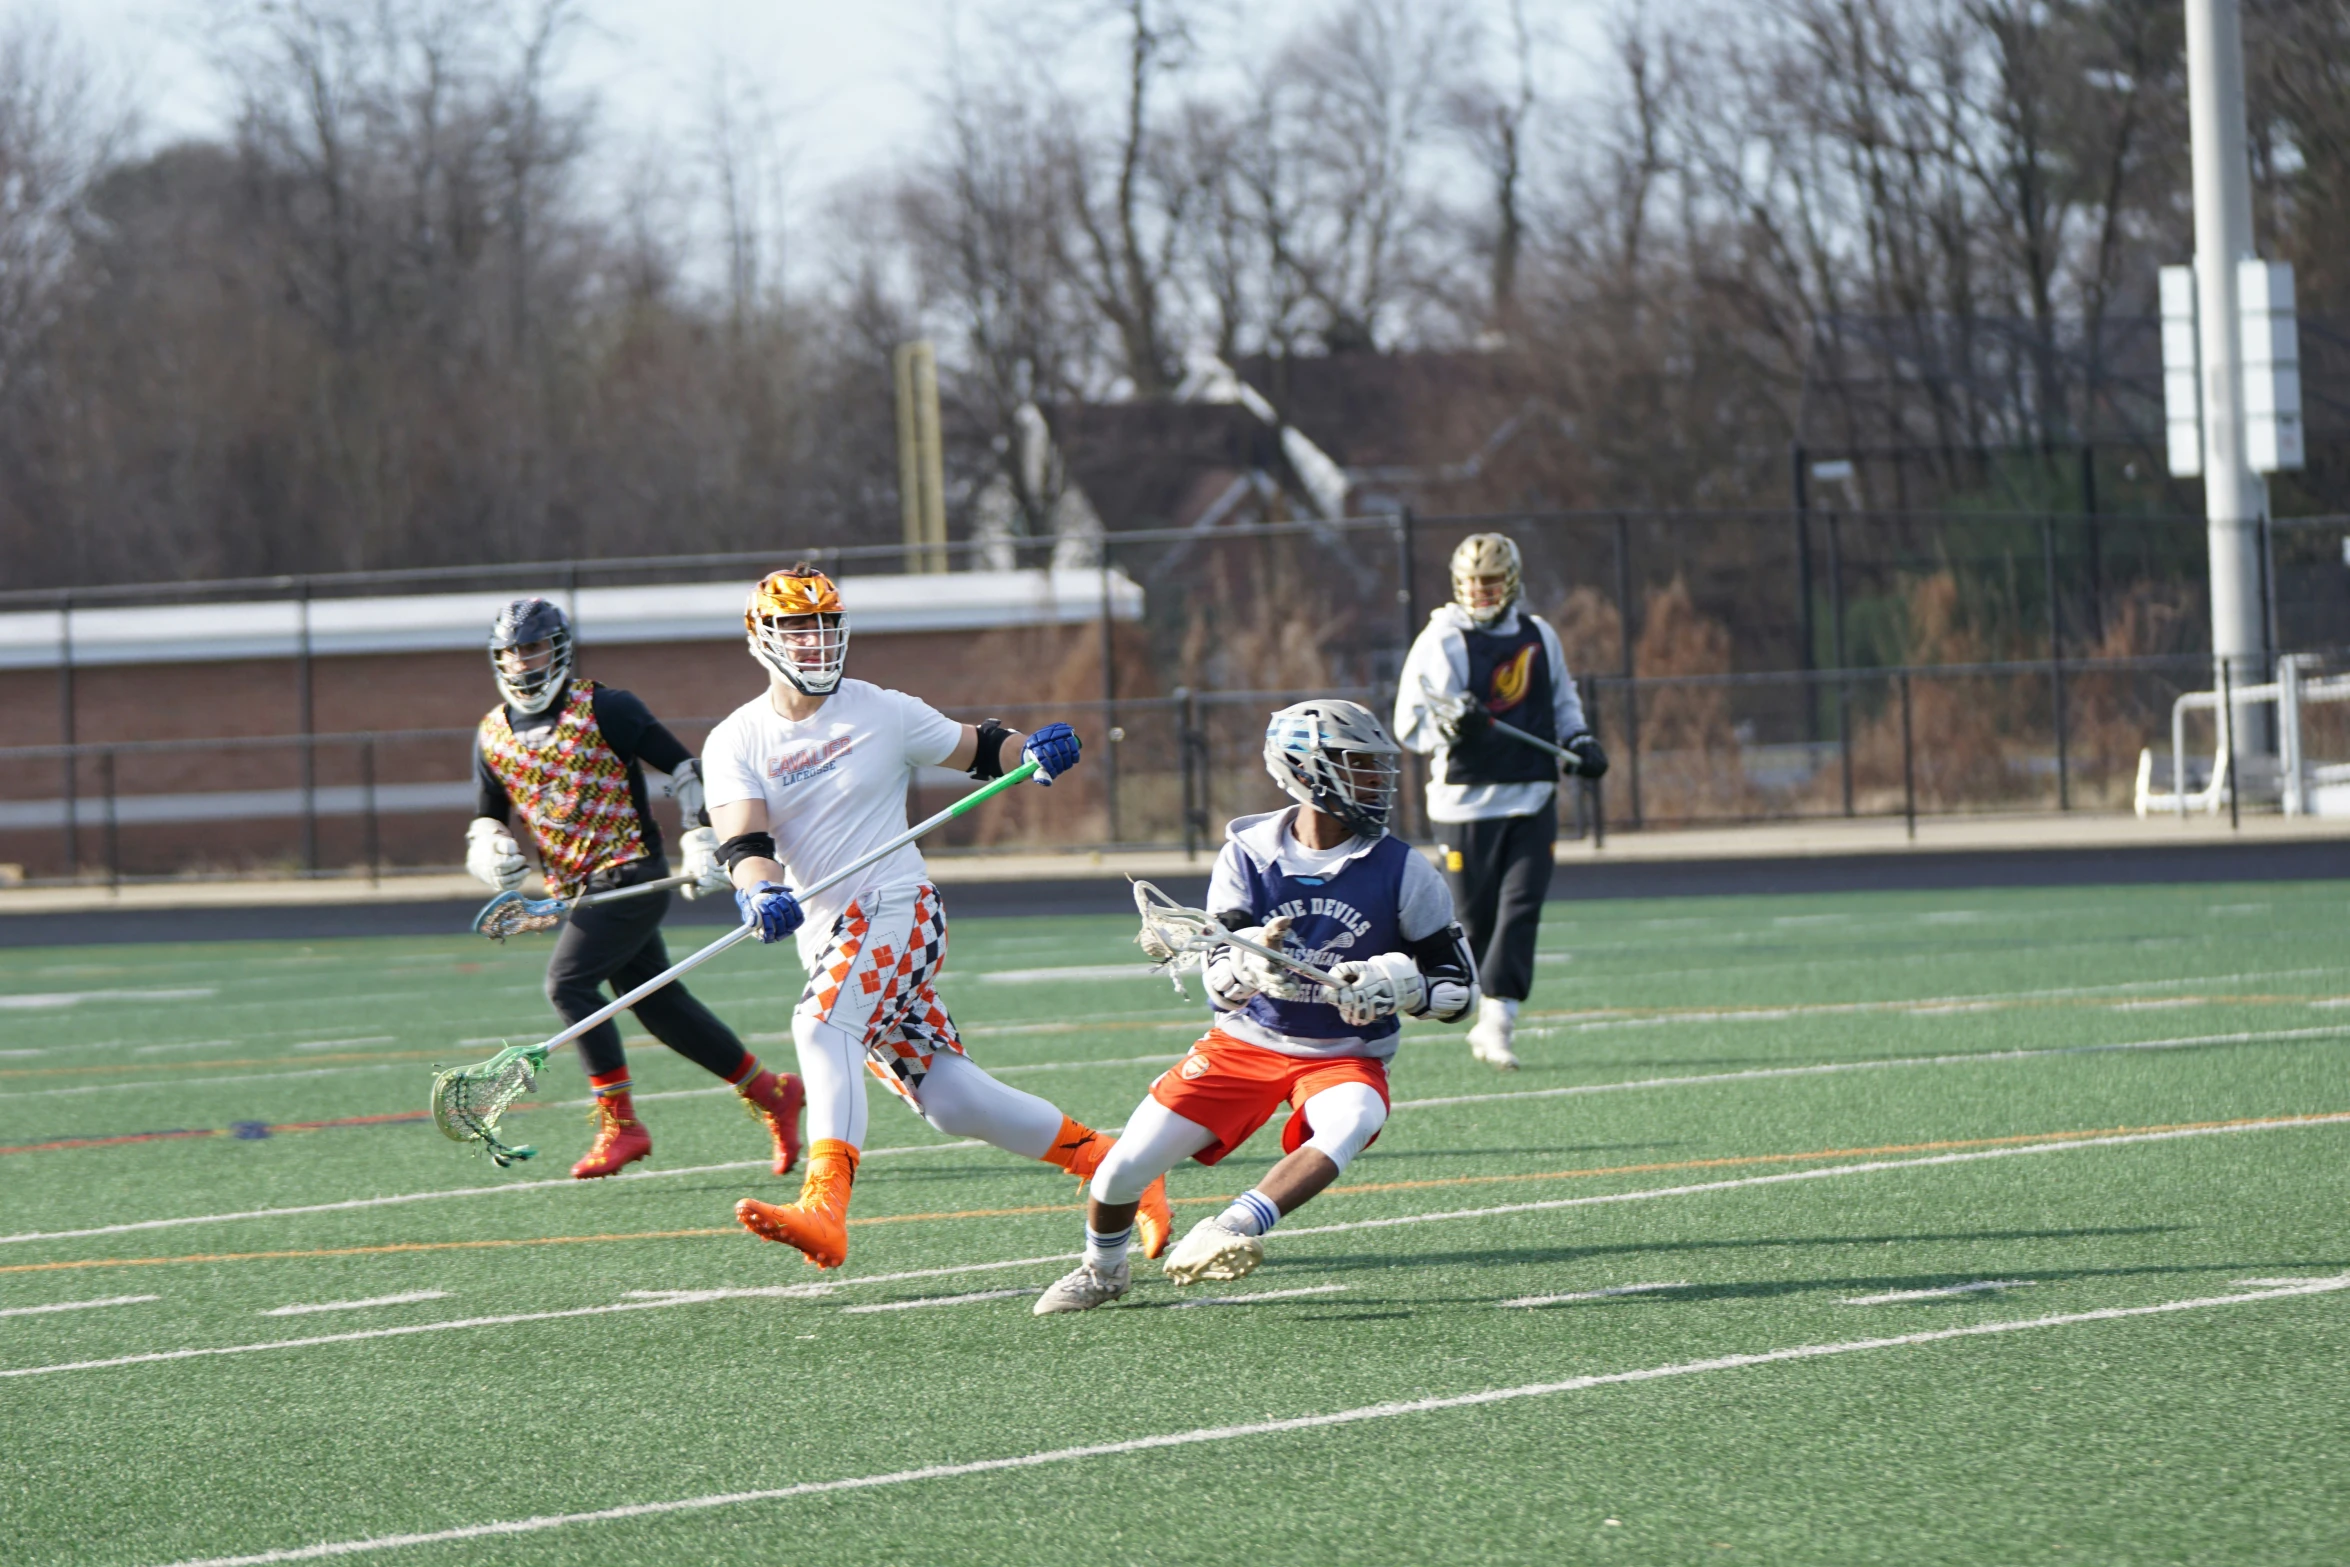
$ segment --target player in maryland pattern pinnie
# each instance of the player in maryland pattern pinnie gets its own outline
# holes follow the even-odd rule
[[[666,773],[688,829],[682,843],[690,897],[730,885],[716,863],[697,760],[635,695],[572,676],[573,639],[563,610],[543,599],[522,597],[499,611],[488,648],[501,703],[481,719],[475,745],[477,815],[468,828],[467,870],[494,889],[513,890],[530,870],[508,823],[518,813],[535,843],[545,881],[554,897],[571,898],[666,878],[660,830],[648,807],[644,767]],[[602,985],[624,992],[670,966],[659,928],[670,902],[665,891],[573,909],[556,940],[546,975],[547,997],[567,1024],[603,1005]],[[732,1031],[681,985],[673,984],[639,1001],[632,1012],[656,1039],[731,1084],[770,1132],[775,1174],[787,1174],[797,1163],[804,1092],[798,1076],[766,1071]],[[609,1020],[577,1039],[594,1097],[595,1141],[571,1171],[579,1179],[611,1175],[651,1153],[652,1141],[633,1108],[630,1072],[617,1027]]]

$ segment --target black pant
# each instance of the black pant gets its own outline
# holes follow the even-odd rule
[[[671,903],[666,891],[576,910],[559,933],[546,975],[545,992],[557,1013],[568,1023],[591,1014],[608,1000],[599,988],[608,981],[617,996],[668,968],[670,960],[658,928]],[[667,1046],[722,1078],[733,1075],[742,1065],[746,1051],[737,1036],[680,984],[674,982],[641,1000],[632,1010],[649,1032]],[[626,1060],[617,1026],[608,1020],[580,1037],[577,1048],[589,1073],[599,1075],[625,1070]],[[589,890],[632,884],[668,874],[660,859],[639,861],[593,880]]]
[[[1555,797],[1531,815],[1434,825],[1443,846],[1443,861],[1456,912],[1478,966],[1481,991],[1489,997],[1523,1001],[1530,991],[1541,908],[1551,881],[1558,816]]]

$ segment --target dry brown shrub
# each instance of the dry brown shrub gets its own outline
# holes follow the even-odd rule
[[[2045,720],[2045,689],[2006,678],[1919,675],[1911,683],[1915,781],[1920,809],[1951,810],[2013,797],[2029,779],[2011,766],[2012,737]],[[1984,663],[1992,658],[1981,636],[1964,618],[1955,576],[1946,570],[1904,581],[1908,628],[1903,662],[1915,666]],[[1874,690],[1856,689],[1854,697],[1853,763],[1856,807],[1865,811],[1899,809],[1903,790],[1902,716],[1898,687],[1888,684]],[[1841,793],[1841,777],[1832,769],[1821,775],[1814,793]],[[1865,704],[1875,710],[1868,719],[1857,716]]]
[[[1559,636],[1570,675],[1581,676],[1620,672],[1623,649],[1621,616],[1613,600],[1587,585],[1576,587],[1561,600],[1550,619]]]
[[[2067,683],[2068,738],[2076,780],[2076,801],[2112,805],[2126,803],[2134,786],[2136,762],[2142,747],[2166,747],[2176,677],[2157,673],[2114,672],[2077,675]],[[2108,610],[2102,637],[2087,653],[2093,659],[2119,659],[2193,651],[2193,640],[2201,623],[2201,588],[2193,583],[2141,583]]]
[[[1748,793],[1738,740],[1733,727],[1728,689],[1717,684],[1643,689],[1638,720],[1643,814],[1671,819],[1743,811]],[[1731,669],[1731,637],[1726,627],[1697,609],[1684,579],[1677,575],[1667,586],[1649,591],[1634,652],[1636,672],[1643,677],[1727,674]]]

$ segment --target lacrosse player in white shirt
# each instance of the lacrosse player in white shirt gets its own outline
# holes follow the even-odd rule
[[[793,1036],[807,1090],[808,1167],[801,1199],[787,1206],[743,1199],[735,1215],[754,1234],[798,1248],[818,1268],[838,1267],[847,1257],[845,1216],[868,1120],[862,1068],[869,1070],[942,1134],[977,1138],[1089,1180],[1114,1139],[1069,1118],[1046,1100],[1004,1085],[969,1060],[934,986],[947,950],[947,921],[920,852],[910,844],[803,907],[785,883],[808,887],[907,830],[906,792],[914,767],[945,765],[985,781],[1005,774],[1005,754],[1035,762],[1047,784],[1079,761],[1079,740],[1067,724],[1053,722],[1024,738],[993,720],[958,724],[911,695],[842,677],[850,625],[836,586],[823,572],[804,564],[769,575],[754,588],[745,615],[750,650],[770,674],[769,690],[722,721],[706,740],[703,763],[709,813],[744,916],[768,943],[796,933],[808,980],[793,1013]],[[1147,1254],[1159,1254],[1171,1225],[1162,1183],[1152,1186],[1141,1223]]]

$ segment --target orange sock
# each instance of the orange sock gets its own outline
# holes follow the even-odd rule
[[[1090,1179],[1115,1139],[1110,1135],[1088,1127],[1064,1115],[1061,1127],[1051,1146],[1042,1156],[1043,1161],[1059,1167],[1081,1180]]]

